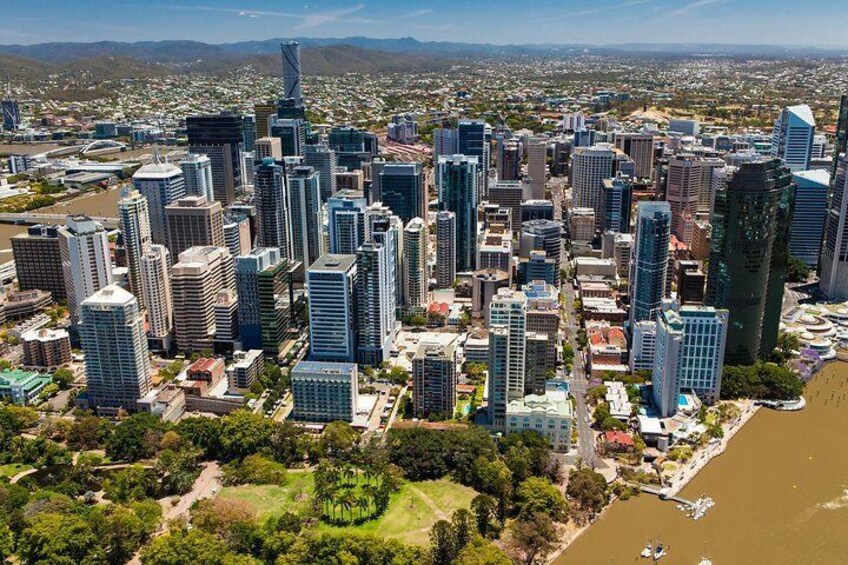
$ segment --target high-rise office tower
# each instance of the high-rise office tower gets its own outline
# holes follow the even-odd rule
[[[234,257],[249,253],[251,249],[250,219],[245,215],[240,212],[228,211],[223,214],[223,227],[225,243],[226,246]]]
[[[784,108],[774,123],[771,152],[771,156],[779,158],[792,172],[809,170],[816,124],[812,111],[808,105],[797,105]]]
[[[282,62],[283,74],[283,98],[293,100],[297,106],[303,106],[303,96],[301,86],[301,69],[300,46],[298,42],[290,41],[281,43]]]
[[[552,220],[533,220],[522,223],[519,237],[520,247],[519,252],[521,257],[530,257],[532,250],[538,250],[545,251],[547,258],[554,260],[558,266],[561,260],[562,250],[562,227],[560,223]]]
[[[611,144],[599,144],[591,147],[577,147],[572,154],[571,171],[571,180],[573,195],[572,206],[578,208],[591,208],[595,211],[596,225],[600,228],[604,223],[603,206],[603,180],[613,176],[613,165],[615,153]]]
[[[2,120],[3,128],[8,131],[13,131],[17,129],[21,122],[19,102],[16,100],[12,99],[11,91],[9,91],[6,98],[0,101],[0,113],[2,113]]]
[[[433,130],[433,157],[434,163],[438,163],[439,157],[446,156],[451,156],[458,153],[458,133],[456,129],[439,127]],[[439,170],[437,166],[434,169],[434,180],[436,187],[440,186]]]
[[[632,187],[632,180],[628,177],[620,175],[609,179],[604,179],[603,190],[603,203],[604,209],[603,228],[605,232],[629,233],[631,211]]]
[[[235,277],[239,306],[238,310],[239,330],[243,349],[262,349],[266,354],[277,355],[291,321],[290,285],[287,259],[281,255],[279,248],[258,248],[249,254],[237,257],[235,261]]]
[[[154,244],[149,246],[141,257],[140,263],[141,271],[141,293],[146,304],[149,342],[157,349],[166,351],[170,349],[171,336],[173,329],[173,306],[171,292],[171,275],[170,254],[167,248],[162,245]]]
[[[254,152],[254,145],[257,138],[257,131],[255,117],[252,115],[242,115],[242,139],[245,152]]]
[[[281,140],[276,137],[263,137],[255,141],[254,148],[254,160],[257,162],[263,162],[266,158],[270,158],[275,161],[281,161],[283,158]]]
[[[680,394],[692,391],[704,402],[712,405],[719,399],[728,325],[728,311],[702,306],[682,306],[679,310],[669,309],[660,312],[657,317],[652,386],[654,401],[662,418],[670,417],[677,411]]]
[[[511,226],[516,229],[521,223],[521,205],[529,194],[528,186],[526,182],[518,181],[507,181],[499,180],[489,184],[488,190],[487,201],[491,203],[496,204],[503,208],[507,208],[511,210]]]
[[[830,300],[843,300],[848,298],[848,220],[848,185],[848,130],[848,94],[841,97],[836,134],[836,141],[833,153],[833,163],[831,168],[828,211],[825,223],[824,237],[819,268],[821,273],[820,280],[820,290],[824,296]]]
[[[478,241],[476,265],[480,269],[493,269],[507,272],[511,274],[512,270],[512,232],[502,225],[495,225],[485,230],[481,235]]]
[[[120,409],[136,411],[136,401],[145,396],[151,388],[150,375],[151,371],[143,320],[138,301],[133,295],[116,285],[107,285],[83,300],[80,306],[80,318],[79,331],[82,347],[85,354],[85,368],[89,405],[100,414],[116,414]]]
[[[185,185],[185,190],[184,195],[193,196],[204,196],[210,201],[214,200],[211,159],[207,155],[192,153],[188,153],[179,164],[182,171]],[[165,202],[165,206],[177,198],[172,198],[169,202]]]
[[[817,266],[821,254],[825,220],[827,213],[827,201],[829,186],[829,175],[827,171],[821,170],[798,171],[792,175],[796,190],[795,206],[790,233],[789,253],[793,257],[803,262],[813,269]]]
[[[129,283],[130,291],[140,299],[142,307],[146,307],[146,303],[143,298],[141,280],[141,258],[152,242],[147,199],[137,191],[133,190],[125,197],[119,200],[118,209],[129,271]]]
[[[152,243],[167,244],[168,240],[167,223],[165,215],[165,207],[183,197],[187,195],[185,177],[182,169],[171,163],[156,162],[143,166],[133,175],[133,184],[136,191],[145,196],[148,202],[148,210]]]
[[[265,138],[270,136],[270,120],[277,115],[277,104],[272,101],[269,102],[254,104],[254,112],[256,124],[256,131],[257,139]]]
[[[281,150],[283,157],[303,156],[306,145],[306,135],[307,125],[305,121],[300,119],[276,118],[271,123],[271,136],[279,139]]]
[[[356,255],[340,255],[324,254],[306,270],[306,285],[309,297],[309,321],[310,359],[322,361],[353,362],[356,356],[356,344],[355,291],[357,272]]]
[[[394,327],[396,310],[402,303],[402,291],[403,287],[402,274],[402,257],[404,252],[403,223],[389,208],[377,202],[368,207],[366,215],[366,224],[367,241],[372,241],[382,244],[385,248],[385,268],[389,290],[390,307],[386,311],[388,327]]]
[[[548,200],[537,200],[530,199],[522,201],[520,208],[520,222],[542,219],[549,220],[554,220],[554,205],[552,201]],[[506,229],[511,229],[511,225]]]
[[[42,290],[50,292],[55,301],[66,301],[65,277],[60,247],[59,228],[55,226],[43,225],[36,225],[28,228],[26,233],[17,235],[11,238],[11,243],[16,273],[20,290]]]
[[[223,210],[219,201],[208,201],[202,196],[191,196],[182,198],[165,207],[168,233],[168,247],[173,255],[178,255],[190,247],[201,246],[209,246],[222,247],[226,246],[223,228]]]
[[[221,290],[234,288],[234,276],[233,259],[226,247],[192,247],[181,253],[172,269],[171,280],[174,331],[177,347],[182,351],[198,351],[211,350],[215,333],[215,305],[218,294]]]
[[[699,208],[702,186],[702,161],[694,155],[685,154],[669,158],[666,189],[666,199],[669,203],[672,215],[672,232],[680,240],[688,244],[691,242],[691,230],[688,234],[688,241],[685,227],[689,219],[694,217]]]
[[[355,287],[356,303],[356,328],[358,333],[357,348],[357,362],[364,365],[377,366],[389,357],[392,341],[392,327],[388,325],[389,319],[394,317],[389,315],[393,300],[389,280],[389,275],[386,271],[387,259],[387,248],[380,243],[369,241],[360,246],[356,254],[356,264],[357,278]]]
[[[66,224],[58,230],[61,256],[64,274],[64,284],[67,295],[68,310],[73,321],[78,320],[80,303],[102,288],[112,284],[112,267],[109,249],[108,235],[101,224],[83,215],[75,215],[66,217]]]
[[[493,395],[493,412],[495,416],[495,426],[499,425],[500,417],[505,413],[506,405],[511,399],[524,397],[525,356],[527,323],[527,301],[523,292],[502,288],[491,300],[489,308],[490,352],[492,347],[491,337],[496,329],[506,329],[505,343],[496,345],[496,350],[504,357],[505,363],[490,379],[490,384],[497,393]],[[505,347],[506,351],[501,351],[500,347]]]
[[[496,154],[497,176],[497,180],[509,180],[514,181],[520,179],[520,170],[522,158],[520,145],[518,141],[513,139],[505,139],[500,135],[497,140]]]
[[[654,202],[644,201],[637,204],[636,217],[635,245],[631,255],[630,278],[630,323],[632,328],[635,323],[645,320],[655,320],[665,294],[665,287],[668,270],[668,257],[671,222],[671,210],[668,202]]]
[[[437,288],[451,288],[456,280],[456,267],[457,263],[456,254],[456,214],[449,211],[439,211],[436,217],[436,276]]]
[[[239,337],[238,306],[238,297],[234,291],[230,289],[224,289],[218,292],[213,309],[214,314],[215,332],[214,343],[217,347],[215,348],[233,349],[234,343]]]
[[[581,112],[572,112],[568,113],[565,113],[563,117],[563,131],[567,133],[570,132],[574,132],[585,128],[585,115]]]
[[[635,162],[636,174],[639,178],[653,178],[654,146],[652,134],[638,133],[615,133],[615,146],[627,155]]]
[[[458,154],[477,158],[477,185],[480,194],[487,194],[488,172],[490,158],[490,149],[486,132],[488,125],[483,120],[475,120],[463,119],[458,121],[457,137]]]
[[[255,170],[254,186],[257,226],[257,239],[259,247],[275,247],[280,249],[283,257],[292,258],[291,243],[292,239],[290,221],[287,177],[285,168],[267,157]]]
[[[464,272],[474,270],[476,235],[477,237],[477,221],[476,208],[478,200],[478,159],[472,156],[462,155],[454,155],[449,157],[439,157],[438,162],[438,167],[440,171],[440,181],[439,204],[440,208],[454,213],[456,217],[456,272]]]
[[[375,134],[362,129],[349,126],[332,127],[328,135],[328,146],[336,152],[338,166],[345,167],[349,170],[362,169],[364,163],[371,161],[378,155],[378,142]]]
[[[365,219],[367,204],[363,193],[359,192],[343,190],[336,193],[328,200],[326,208],[328,218],[329,244],[329,252],[333,254],[355,254],[357,249],[366,241],[366,219]]]
[[[323,228],[323,213],[319,179],[319,174],[311,167],[297,166],[288,174],[291,222],[292,244],[292,259],[301,262],[307,268],[323,254],[323,238],[321,233]]]
[[[527,138],[526,146],[527,160],[527,169],[530,179],[531,195],[533,199],[540,200],[545,199],[545,186],[547,170],[547,145],[545,139],[531,136]]]
[[[242,166],[243,138],[242,130],[243,124],[240,116],[228,113],[223,113],[216,115],[190,116],[186,118],[186,123],[189,151],[193,153],[204,153],[211,159],[213,194],[215,200],[226,206],[235,201],[236,193],[246,181],[241,175]]]
[[[489,361],[488,365],[489,381],[488,423],[492,428],[499,429],[505,428],[506,418],[506,408],[509,401],[507,393],[510,349],[510,331],[506,325],[489,326]]]
[[[403,283],[403,304],[406,312],[413,311],[419,313],[423,312],[427,305],[428,299],[427,254],[428,241],[427,226],[423,219],[415,218],[406,224],[404,231],[404,243],[402,277]]]
[[[358,373],[357,364],[351,363],[304,361],[297,362],[291,373],[292,383],[293,409],[291,415],[291,419],[312,422],[330,422],[339,421],[352,422],[358,410]]]
[[[448,419],[452,418],[456,408],[457,370],[456,347],[454,343],[444,344],[422,342],[419,346],[412,359],[413,397],[413,406],[416,417],[424,418],[434,414],[438,414]]]
[[[319,175],[318,179],[320,186],[320,202],[325,203],[331,196],[337,192],[337,188],[335,172],[337,168],[337,164],[336,153],[326,145],[322,144],[306,145],[304,152],[304,164],[313,168]]]
[[[728,310],[730,317],[726,353],[728,364],[753,364],[757,358],[767,358],[776,346],[788,259],[789,232],[794,204],[794,189],[789,172],[777,158],[742,164],[716,195],[715,211],[712,217],[712,235],[705,304]]]
[[[422,163],[386,163],[379,174],[380,195],[378,199],[405,223],[416,217],[422,218],[427,214],[426,189]]]

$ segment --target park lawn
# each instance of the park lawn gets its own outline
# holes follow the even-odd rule
[[[27,464],[17,464],[13,463],[13,464],[0,465],[0,477],[6,477],[10,478],[17,474],[21,472],[26,471],[32,468],[32,466]]]
[[[450,519],[452,513],[459,508],[469,508],[471,500],[478,494],[472,489],[444,478],[435,481],[405,482],[397,493],[392,494],[388,509],[380,518],[355,526],[338,527],[323,523],[318,526],[318,530],[370,533],[383,537],[396,539],[409,544],[425,545],[429,543],[429,531],[433,524],[440,519]],[[436,510],[431,507],[428,501],[434,506]]]
[[[285,486],[263,485],[244,485],[222,488],[218,496],[220,499],[239,500],[249,503],[254,509],[260,519],[288,511],[297,513],[307,510],[309,506],[314,486],[312,472],[288,472]]]

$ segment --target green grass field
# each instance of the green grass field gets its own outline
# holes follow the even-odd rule
[[[429,530],[438,519],[449,519],[454,510],[469,507],[471,501],[477,493],[472,489],[453,482],[448,479],[403,484],[399,491],[393,494],[387,511],[382,517],[357,526],[339,527],[321,523],[317,529],[324,531],[343,531],[371,533],[384,537],[397,539],[406,543],[425,545],[429,542]],[[311,473],[289,473],[287,484],[282,487],[262,485],[247,485],[223,488],[218,496],[225,499],[240,500],[249,503],[256,511],[260,519],[287,511],[299,512],[308,508],[309,500],[304,494],[312,494],[313,482]]]
[[[10,478],[19,473],[28,470],[32,468],[32,466],[27,464],[8,464],[4,465],[0,465],[0,477],[8,477]]]

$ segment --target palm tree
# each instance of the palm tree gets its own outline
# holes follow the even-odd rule
[[[367,512],[370,508],[370,499],[366,496],[362,496],[357,498],[357,505],[360,511],[360,519],[362,519],[365,512]]]

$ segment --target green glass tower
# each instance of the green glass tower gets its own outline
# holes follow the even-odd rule
[[[725,360],[729,365],[750,364],[771,354],[776,344],[788,257],[789,230],[794,209],[795,190],[789,170],[782,166],[778,158],[743,164],[727,178],[726,185],[716,193],[706,299],[706,305],[729,310],[729,322]]]

